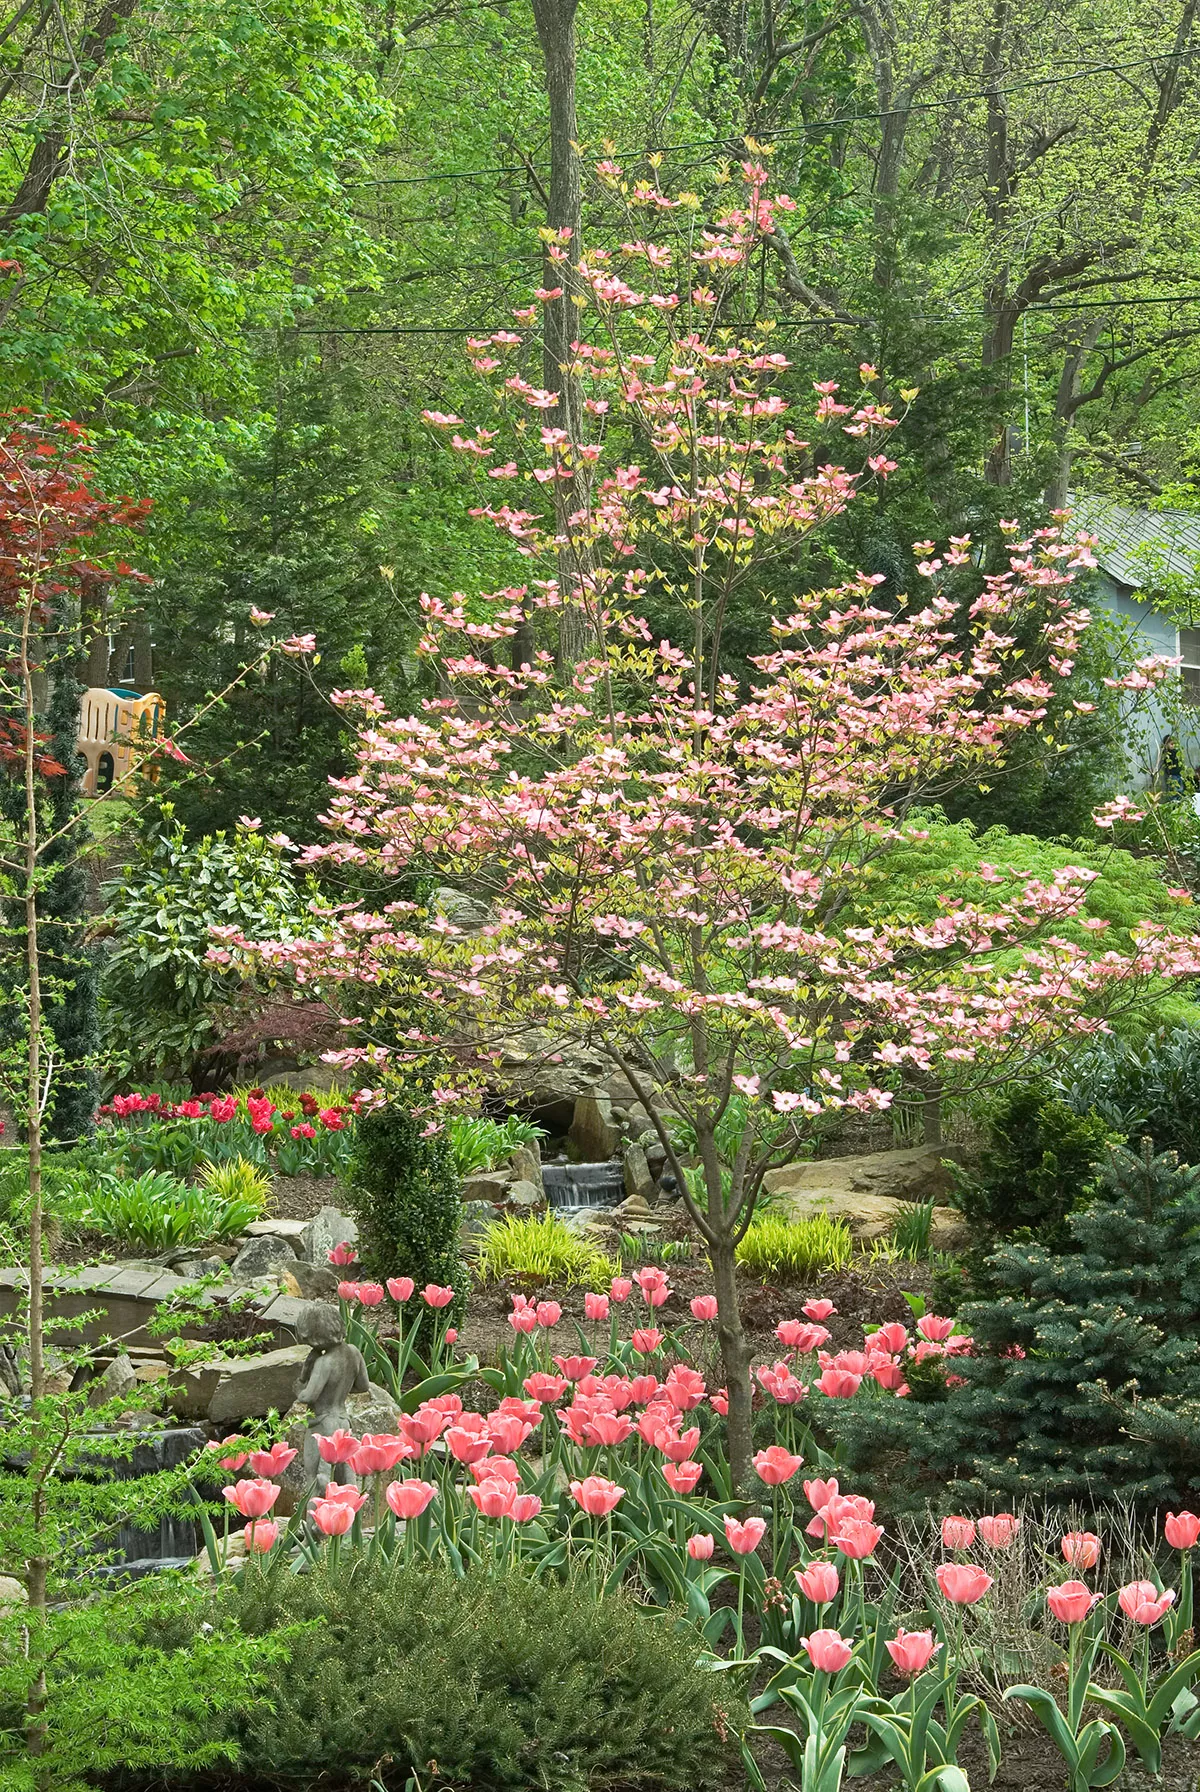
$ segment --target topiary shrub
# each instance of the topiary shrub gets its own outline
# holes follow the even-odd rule
[[[1016,1086],[980,1110],[987,1142],[971,1170],[955,1169],[956,1203],[973,1228],[990,1238],[1027,1230],[1052,1246],[1066,1242],[1063,1223],[1069,1211],[1084,1205],[1094,1190],[1108,1135],[1104,1120],[1094,1112],[1077,1113],[1044,1082],[1036,1079]]]
[[[1063,1502],[1186,1502],[1200,1485],[1200,1169],[1179,1165],[1173,1153],[1154,1156],[1148,1145],[1141,1156],[1113,1146],[1093,1203],[1065,1220],[1070,1249],[1054,1254],[1038,1243],[1003,1245],[986,1262],[992,1297],[964,1305],[959,1320],[974,1339],[974,1354],[955,1359],[954,1385],[922,1387],[905,1401],[829,1401],[826,1412],[849,1470],[889,1467],[918,1498],[933,1486],[949,1486],[956,1501],[1033,1498]]]
[[[349,1206],[360,1224],[360,1256],[364,1269],[375,1278],[410,1275],[419,1288],[430,1282],[455,1287],[457,1300],[447,1317],[460,1315],[469,1277],[459,1251],[461,1200],[452,1151],[444,1133],[425,1137],[425,1124],[404,1101],[395,1098],[385,1109],[362,1116],[356,1124],[354,1144],[346,1174]]]
[[[279,1785],[346,1787],[375,1779],[385,1788],[403,1788],[411,1774],[486,1792],[542,1787],[542,1792],[605,1792],[617,1785],[681,1790],[721,1783],[730,1770],[744,1711],[729,1678],[699,1669],[700,1640],[691,1627],[667,1614],[652,1614],[621,1593],[597,1598],[578,1584],[531,1580],[519,1573],[458,1579],[440,1567],[412,1566],[385,1570],[353,1560],[299,1577],[247,1572],[230,1595],[237,1624],[253,1639],[297,1623],[308,1626],[289,1643],[291,1659],[264,1700],[231,1723],[243,1771]]]

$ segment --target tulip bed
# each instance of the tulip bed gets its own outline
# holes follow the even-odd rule
[[[743,1749],[752,1783],[762,1784],[754,1749],[766,1738],[785,1750],[804,1792],[836,1792],[845,1774],[889,1766],[913,1792],[967,1792],[958,1756],[968,1732],[982,1739],[994,1775],[1002,1756],[997,1703],[1023,1704],[1062,1756],[1072,1792],[1113,1784],[1132,1749],[1151,1773],[1160,1771],[1165,1736],[1200,1737],[1200,1651],[1192,1651],[1192,1552],[1200,1536],[1200,1516],[1169,1514],[1162,1543],[1177,1554],[1165,1585],[1153,1548],[1143,1555],[1143,1572],[1108,1590],[1097,1584],[1105,1545],[1094,1531],[1070,1529],[1040,1561],[1042,1586],[1028,1589],[1020,1620],[1043,1644],[1044,1674],[1001,1686],[983,1664],[989,1597],[1025,1534],[1017,1513],[945,1516],[935,1543],[877,1522],[875,1501],[840,1485],[836,1462],[817,1441],[822,1400],[904,1397],[910,1374],[948,1374],[965,1345],[951,1321],[929,1313],[868,1332],[861,1351],[826,1352],[831,1301],[812,1301],[778,1328],[779,1360],[759,1368],[765,1441],[753,1458],[754,1489],[735,1489],[724,1440],[725,1391],[707,1386],[691,1348],[716,1317],[711,1296],[696,1297],[688,1324],[668,1333],[652,1323],[668,1296],[667,1272],[652,1266],[585,1298],[586,1323],[568,1343],[558,1302],[513,1297],[512,1346],[493,1367],[458,1358],[441,1321],[452,1290],[343,1281],[348,1332],[368,1350],[374,1379],[385,1353],[404,1408],[395,1434],[320,1438],[324,1472],[289,1522],[273,1518],[291,1447],[232,1438],[212,1447],[228,1472],[223,1536],[205,1519],[213,1571],[267,1578],[352,1559],[377,1568],[435,1566],[461,1577],[583,1578],[598,1598],[632,1587],[646,1604],[687,1615],[711,1670],[745,1675],[754,1716]],[[377,1338],[369,1316],[388,1300],[401,1320],[395,1340]],[[647,1310],[642,1324],[620,1325],[636,1285]],[[230,1523],[244,1519],[244,1557],[230,1551]]]

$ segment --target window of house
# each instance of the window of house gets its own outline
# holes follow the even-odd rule
[[[1178,632],[1179,648],[1181,659],[1180,673],[1183,701],[1190,706],[1200,707],[1200,628],[1180,628]]]

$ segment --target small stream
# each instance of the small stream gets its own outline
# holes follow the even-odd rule
[[[603,1162],[572,1164],[543,1163],[542,1171],[543,1182],[550,1210],[563,1214],[584,1210],[610,1208],[619,1204],[625,1195],[622,1165],[617,1159]]]

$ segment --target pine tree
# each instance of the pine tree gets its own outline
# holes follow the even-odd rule
[[[961,1382],[932,1398],[889,1403],[843,1403],[848,1410],[833,1415],[851,1463],[860,1468],[901,1447],[918,1482],[927,1476],[952,1485],[955,1498],[1177,1501],[1200,1483],[1200,1167],[1179,1166],[1174,1153],[1154,1155],[1148,1141],[1141,1155],[1113,1146],[1093,1205],[1066,1220],[1072,1247],[1055,1255],[1039,1244],[1003,1245],[987,1261],[994,1297],[965,1306],[959,1318],[975,1339],[975,1355],[954,1362]]]

